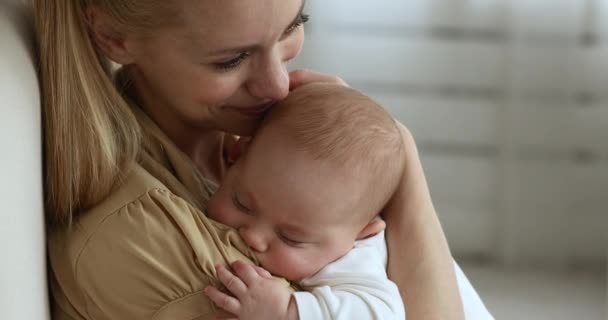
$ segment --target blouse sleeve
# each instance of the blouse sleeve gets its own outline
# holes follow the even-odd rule
[[[91,234],[74,265],[76,281],[85,301],[86,319],[157,319],[161,320],[204,319],[221,313],[202,292],[207,285],[220,285],[216,278],[214,265],[227,264],[238,259],[252,262],[248,249],[233,230],[209,219],[182,199],[165,190],[154,189],[105,218]]]

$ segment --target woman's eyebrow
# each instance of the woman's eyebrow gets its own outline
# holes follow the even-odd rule
[[[243,46],[230,48],[226,48],[207,53],[211,56],[216,56],[226,54],[238,52],[244,52],[253,51],[259,47],[258,45],[247,45]],[[300,8],[295,16],[285,29],[287,30],[292,26],[297,23],[301,16],[305,6],[307,0],[302,0]]]
[[[209,54],[207,55],[213,56],[217,56],[231,53],[240,52],[246,52],[253,51],[259,47],[258,45],[248,45],[244,46],[236,47],[222,49],[207,53]]]

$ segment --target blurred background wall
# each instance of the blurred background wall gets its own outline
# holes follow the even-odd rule
[[[304,50],[296,65],[339,75],[351,85],[376,98],[398,119],[412,130],[418,143],[434,200],[454,253],[458,257],[497,261],[509,265],[599,265],[605,264],[608,236],[608,0],[309,0],[307,6],[311,16]]]

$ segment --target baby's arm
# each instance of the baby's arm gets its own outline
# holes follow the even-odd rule
[[[309,288],[310,292],[297,292],[292,295],[287,288],[273,280],[272,276],[264,269],[238,262],[232,264],[236,275],[222,267],[217,268],[219,279],[233,295],[231,296],[212,287],[208,287],[205,292],[216,305],[242,319],[294,319],[307,320],[330,319],[384,319],[388,320],[405,318],[405,312],[397,286],[388,279],[386,272],[386,246],[384,240],[384,231],[370,238],[358,242],[349,253],[328,265],[315,275],[302,281],[300,285]]]
[[[359,242],[348,254],[327,266],[318,273],[311,277],[302,281],[301,285],[309,289],[309,292],[298,292],[294,293],[300,320],[319,319],[405,319],[404,307],[397,286],[387,278],[385,269],[386,261],[386,249],[383,232],[370,238]]]
[[[231,296],[212,287],[207,288],[205,292],[216,305],[242,319],[298,319],[302,320],[331,319],[388,319],[405,319],[405,314],[398,287],[386,276],[386,247],[384,241],[384,231],[370,238],[357,242],[356,246],[343,257],[331,263],[313,276],[302,281],[303,286],[310,288],[310,292],[297,292],[293,294],[283,285],[276,282],[266,270],[239,262],[232,264],[236,275],[222,267],[217,268],[219,279],[233,295]]]

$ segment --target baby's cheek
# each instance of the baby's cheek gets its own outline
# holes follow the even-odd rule
[[[217,198],[213,198],[209,201],[208,206],[208,217],[231,227],[238,228],[238,222],[235,216],[232,212],[231,208],[222,201],[218,196]]]
[[[273,258],[273,270],[268,269],[272,273],[292,281],[298,281],[304,278],[310,277],[324,266],[313,256],[307,255],[302,252],[298,252],[298,249],[292,249],[281,252],[277,252]]]
[[[224,223],[223,215],[221,213],[223,209],[217,202],[218,201],[210,201],[208,205],[207,212],[208,217],[217,221]]]

